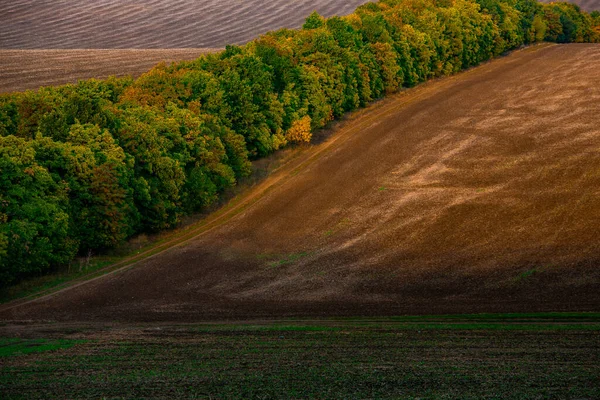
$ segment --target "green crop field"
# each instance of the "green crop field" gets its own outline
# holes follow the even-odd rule
[[[238,324],[205,324],[158,326],[91,326],[75,328],[50,324],[10,332],[30,337],[0,340],[0,386],[4,398],[14,399],[57,398],[426,398],[496,398],[501,399],[582,398],[592,399],[600,397],[600,314],[532,314],[478,315],[368,319],[295,320]],[[41,348],[44,352],[32,352],[36,348]],[[50,337],[40,341],[39,335]]]

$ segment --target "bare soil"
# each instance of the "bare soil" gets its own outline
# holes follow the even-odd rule
[[[146,72],[158,63],[197,59],[200,55],[219,50],[207,48],[205,49],[149,49],[141,50],[137,49],[81,50],[0,50],[0,92],[11,92],[37,89],[43,86],[60,85],[70,83],[75,83],[79,80],[93,78],[102,79],[111,76],[124,76],[129,75],[137,77]]]
[[[571,1],[568,1],[575,4],[579,6],[582,10],[590,12],[595,10],[599,10],[600,12],[600,0],[575,0]],[[550,3],[552,1],[550,0],[539,0],[546,3]]]
[[[149,0],[141,2],[137,0],[79,0],[75,2],[24,0],[2,1],[0,16],[0,49],[121,49],[208,48],[223,47],[228,44],[239,44],[247,42],[268,31],[284,28],[300,27],[308,15],[315,10],[325,16],[349,14],[368,0],[271,0],[266,2],[259,0]]]
[[[314,316],[600,310],[600,111],[600,45],[536,45],[453,77],[441,79],[391,97],[349,117],[324,142],[302,150],[302,154],[253,189],[208,230],[182,244],[121,271],[18,307],[0,309],[0,318],[7,320],[120,321],[189,321],[300,316]]]

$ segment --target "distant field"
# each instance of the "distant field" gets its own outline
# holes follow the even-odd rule
[[[599,10],[600,12],[600,0],[572,0],[570,1],[564,0],[578,5],[584,10],[590,12],[595,10]],[[549,3],[553,1],[551,0],[540,0],[543,2]]]
[[[153,0],[142,2],[135,0],[110,0],[52,1],[16,0],[3,2],[0,14],[0,49],[65,49],[104,48],[211,48],[246,42],[270,30],[299,27],[307,16],[315,10],[325,16],[349,14],[358,6],[369,1],[365,0],[274,0],[266,2],[258,0],[209,0],[205,1],[185,0]],[[573,0],[585,10],[600,9],[600,0]]]
[[[0,93],[38,88],[43,86],[73,83],[81,79],[128,75],[138,76],[159,62],[192,59],[204,52],[230,44],[245,43],[270,30],[299,27],[310,13],[315,10],[326,16],[347,14],[369,0],[295,0],[291,1],[279,0],[267,2],[234,0],[197,2],[192,0],[153,0],[142,4],[134,0],[117,1],[113,0],[99,2],[88,0],[72,3],[26,0],[18,0],[2,6],[0,17]],[[584,10],[600,9],[600,0],[575,0]]]
[[[274,0],[265,2],[258,0],[153,0],[141,2],[137,0],[107,0],[53,1],[18,0],[9,2],[3,1],[0,14],[0,49],[77,49],[136,48],[140,49],[155,48],[211,48],[246,42],[265,32],[284,27],[288,28],[299,27],[310,13],[315,10],[325,16],[349,14],[358,6],[368,0]]]
[[[161,61],[168,62],[182,60],[194,59],[207,52],[216,51],[216,49],[149,49],[145,50],[133,49],[85,50],[0,50],[0,92],[22,91],[29,89],[36,89],[42,86],[57,85],[68,83],[74,83],[81,79],[94,78],[105,78],[112,75],[118,76],[129,75],[138,76],[147,71]]]

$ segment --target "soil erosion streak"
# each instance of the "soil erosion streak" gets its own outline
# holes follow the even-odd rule
[[[399,94],[353,116],[328,140],[309,149],[250,192],[219,221],[185,242],[117,272],[47,297],[0,312],[2,319],[193,321],[230,318],[461,312],[596,310],[600,309],[600,272],[597,266],[600,255],[600,148],[600,45],[533,46],[453,77],[442,79]]]

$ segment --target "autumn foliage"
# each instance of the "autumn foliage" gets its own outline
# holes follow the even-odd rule
[[[265,156],[290,143],[308,143],[314,130],[325,126],[328,122],[385,95],[436,77],[451,74],[523,45],[542,40],[562,42],[599,42],[600,17],[582,12],[577,6],[565,3],[542,4],[532,0],[383,0],[363,5],[351,15],[326,19],[313,12],[300,30],[284,29],[267,34],[243,46],[227,46],[226,51],[171,65],[161,64],[134,81],[130,78],[82,81],[76,84],[0,96],[0,287],[68,263],[78,254],[111,248],[136,233],[175,227],[184,215],[197,212],[215,202],[221,194],[250,172],[250,160]]]
[[[288,142],[297,143],[310,142],[312,136],[311,127],[311,120],[309,116],[305,116],[300,119],[293,122],[291,127],[287,131],[285,136]]]

